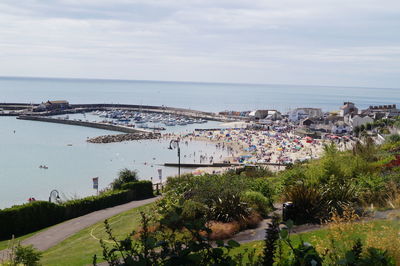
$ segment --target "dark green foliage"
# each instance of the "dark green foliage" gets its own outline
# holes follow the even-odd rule
[[[354,145],[353,150],[353,155],[358,156],[359,156],[368,162],[372,162],[377,160],[377,147],[374,143],[374,140],[369,137],[365,139],[365,143],[363,144],[360,142],[358,142]]]
[[[322,257],[320,255],[313,246],[308,243],[302,242],[301,242],[297,248],[293,249],[294,258],[291,264],[292,265],[297,266],[306,265],[310,265],[321,266],[323,261]]]
[[[270,208],[271,210],[273,207],[274,200],[273,200],[276,193],[275,189],[267,178],[258,178],[250,180],[249,179],[248,184],[249,190],[261,193],[267,200],[269,209]]]
[[[338,263],[339,265],[354,266],[367,266],[371,265],[382,266],[388,266],[395,265],[394,259],[388,255],[387,251],[386,251],[371,247],[366,250],[368,251],[363,254],[363,246],[361,240],[357,239],[352,249],[346,252],[344,259],[339,259]]]
[[[141,212],[141,218],[142,228],[140,232],[133,232],[124,239],[119,240],[114,237],[110,225],[105,220],[105,226],[108,237],[112,243],[112,247],[107,246],[104,241],[100,240],[100,243],[103,249],[103,258],[107,261],[108,265],[206,265],[243,265],[243,260],[247,258],[249,265],[255,265],[254,257],[254,253],[249,253],[247,257],[242,254],[238,256],[229,255],[231,250],[241,245],[235,241],[231,240],[226,243],[217,240],[214,247],[204,234],[211,231],[201,222],[196,222],[184,223],[187,230],[187,235],[178,237],[175,231],[181,229],[176,223],[165,219],[160,221],[160,226],[157,231],[151,233],[148,229],[150,220],[147,215]],[[133,241],[132,236],[138,234],[138,241]],[[97,258],[94,257],[94,265]]]
[[[359,142],[354,145],[352,151],[340,152],[333,144],[325,146],[325,155],[318,160],[311,161],[306,164],[298,165],[280,173],[283,200],[293,202],[296,216],[292,218],[298,223],[311,222],[317,222],[328,219],[333,211],[340,215],[344,207],[360,209],[366,206],[391,207],[391,201],[396,198],[400,190],[399,168],[396,159],[400,151],[400,143],[388,144],[381,146],[376,146],[370,138],[366,138],[363,143]]]
[[[327,206],[323,193],[314,185],[309,185],[302,183],[298,183],[287,188],[284,194],[285,199],[293,203],[292,212],[297,215],[293,218],[295,222],[299,224],[308,222],[317,223],[324,219],[326,214]]]
[[[0,211],[0,239],[9,239],[13,235],[17,236],[32,232],[40,229],[63,221],[64,207],[45,201],[35,201],[33,202],[24,204],[1,210]]]
[[[198,202],[191,200],[185,200],[183,204],[182,215],[184,219],[190,220],[194,220],[204,218],[207,213],[208,210],[207,209],[204,205]]]
[[[39,263],[41,256],[41,252],[38,251],[31,246],[22,246],[19,244],[15,247],[13,261],[13,265],[23,265],[32,266],[39,265]]]
[[[391,135],[387,138],[387,142],[391,143],[395,143],[400,142],[400,135],[398,134],[393,134],[395,135]],[[399,122],[400,124],[400,121]]]
[[[164,200],[159,205],[158,212],[162,215],[167,215],[168,211],[175,211],[178,207],[183,210],[182,214],[187,218],[192,217],[203,217],[207,219],[222,222],[241,221],[256,212],[265,216],[272,209],[274,192],[267,178],[260,178],[259,176],[267,172],[262,169],[252,169],[249,175],[246,171],[242,171],[239,176],[232,171],[221,175],[207,175],[197,176],[187,175],[179,177],[169,178],[165,187]],[[251,195],[245,196],[247,190]]]
[[[120,190],[124,184],[132,182],[136,182],[138,181],[137,172],[135,171],[130,170],[126,168],[124,168],[119,172],[118,176],[110,185],[113,190]]]
[[[145,198],[153,195],[153,186],[152,182],[146,181],[135,181],[137,182],[132,182],[124,183],[121,187],[122,190],[128,190],[135,195],[135,197],[141,198]]]
[[[362,251],[363,251],[363,247],[362,243],[360,239],[357,239],[353,247],[352,248],[351,252],[353,256],[355,262],[356,261],[357,261],[361,259]]]
[[[266,229],[263,254],[262,263],[265,266],[272,266],[275,260],[276,259],[274,259],[278,244],[279,236],[279,217],[277,216],[273,216],[272,219],[271,223],[268,224],[268,228]]]
[[[298,224],[311,222],[312,223],[318,223],[327,220],[333,212],[341,214],[345,208],[353,206],[358,200],[358,194],[354,185],[347,183],[342,184],[334,182],[330,182],[319,186],[312,184],[299,183],[286,188],[284,195],[285,200],[293,202],[292,212],[296,216],[291,218]]]
[[[242,221],[250,215],[251,211],[247,202],[242,201],[240,195],[231,194],[227,194],[222,195],[212,202],[212,204],[209,209],[208,215],[208,219],[211,220],[223,222]]]
[[[72,200],[61,204],[56,204],[43,201],[37,201],[1,210],[0,211],[0,239],[9,239],[13,235],[17,236],[33,232],[69,219],[71,219],[98,210],[111,207],[129,202],[135,200],[152,197],[153,196],[152,185],[151,181],[141,181],[129,184],[129,190],[115,191],[106,192],[98,196],[92,196],[76,200]]]
[[[344,251],[344,257],[340,258],[339,250],[332,250],[330,255],[324,254],[319,254],[315,248],[310,243],[302,242],[295,248],[290,237],[290,232],[294,223],[288,221],[285,228],[280,229],[279,233],[280,239],[276,242],[283,243],[289,248],[289,252],[282,256],[277,256],[278,250],[275,250],[273,263],[276,265],[291,265],[295,266],[310,265],[335,265],[358,266],[376,265],[380,266],[389,265],[395,265],[393,258],[389,256],[387,251],[374,248],[368,248],[367,252],[363,252],[363,245],[360,239],[357,239],[351,250]],[[273,265],[271,264],[263,264],[266,265]]]
[[[389,256],[387,251],[382,251],[382,250],[371,247],[367,249],[367,253],[360,260],[359,264],[356,265],[365,266],[373,265],[376,266],[394,266],[395,264],[394,260],[393,258]]]
[[[272,209],[271,204],[272,206],[272,202],[261,193],[256,191],[247,191],[243,193],[241,197],[244,202],[248,203],[250,207],[262,216],[267,217],[269,213]]]

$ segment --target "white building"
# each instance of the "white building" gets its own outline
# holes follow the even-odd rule
[[[340,116],[343,117],[348,114],[358,114],[358,108],[356,108],[354,103],[350,102],[344,102],[343,106],[340,109]]]
[[[334,123],[331,129],[331,132],[336,134],[340,134],[350,132],[352,130],[350,126],[346,125],[343,121],[339,121],[335,123]]]
[[[371,123],[375,120],[374,119],[368,116],[354,115],[349,115],[345,117],[345,122],[349,125],[350,125],[352,129],[353,129],[362,125],[367,125],[365,124]]]
[[[252,118],[261,120],[262,119],[273,120],[273,121],[282,119],[282,117],[281,113],[276,110],[256,110],[249,113],[249,117]]]
[[[319,108],[296,108],[288,113],[289,117],[289,120],[293,122],[297,122],[306,118],[315,118],[322,117],[323,115],[322,110]]]
[[[387,118],[391,118],[395,117],[400,116],[400,110],[396,108],[396,104],[391,104],[393,105],[387,105],[371,106],[367,109],[362,111],[361,114],[366,115],[367,115],[376,119]]]

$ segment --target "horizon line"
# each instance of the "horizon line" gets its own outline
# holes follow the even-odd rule
[[[0,79],[38,79],[59,80],[63,79],[64,80],[89,81],[103,81],[126,82],[142,82],[165,83],[176,83],[199,84],[205,84],[228,85],[232,85],[236,86],[240,85],[259,86],[265,85],[286,86],[294,86],[301,87],[299,86],[321,87],[344,88],[352,88],[375,89],[398,89],[400,88],[388,87],[369,87],[359,86],[337,85],[324,85],[296,84],[274,83],[259,83],[237,82],[227,82],[219,81],[221,82],[199,81],[186,81],[166,80],[162,80],[128,79],[106,78],[91,78],[63,77],[55,77],[33,76],[1,76],[0,74]]]

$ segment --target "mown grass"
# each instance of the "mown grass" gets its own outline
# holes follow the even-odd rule
[[[391,237],[398,238],[400,231],[400,221],[396,219],[394,220],[381,220],[357,222],[345,225],[345,224],[325,228],[313,231],[291,235],[290,240],[291,239],[293,246],[298,246],[301,241],[308,242],[321,251],[324,248],[326,248],[330,239],[334,238],[340,248],[351,247],[356,239],[361,239],[363,243],[369,246],[379,247],[385,249],[389,249],[388,244],[394,242],[396,246],[399,242]],[[256,257],[262,256],[264,245],[264,241],[255,241],[251,242],[245,243],[232,251],[232,254],[244,253],[247,248],[248,250],[255,249],[256,251]],[[396,257],[399,255],[400,249],[396,249],[396,247],[392,247],[392,255]],[[288,250],[287,245],[283,245],[283,251],[285,254]],[[397,231],[397,236],[392,233]]]
[[[96,238],[107,238],[104,231],[103,222],[98,223],[83,230],[72,236],[44,253],[41,262],[44,265],[86,265],[91,264],[93,255],[96,254],[98,258],[98,262],[102,262],[102,251],[98,240],[91,237],[91,231]],[[358,238],[365,242],[375,238],[384,230],[393,232],[400,229],[400,222],[397,220],[377,220],[373,221],[355,222],[349,225],[332,228],[325,228],[309,232],[291,235],[292,243],[296,246],[302,241],[308,242],[317,247],[323,247],[327,242],[330,236],[336,237],[338,242],[343,241],[347,241],[349,245]],[[109,219],[109,221],[116,237],[120,239],[139,227],[140,211],[148,211],[153,204],[149,204],[117,215]],[[263,247],[263,241],[254,241],[240,245],[242,246],[232,250],[232,254],[244,253],[246,249],[256,249],[256,257],[262,255]],[[287,252],[287,248],[284,244],[284,252]],[[340,230],[340,235],[337,234]]]
[[[44,252],[40,262],[44,265],[84,265],[91,264],[92,262],[93,255],[97,254],[98,262],[102,262],[102,250],[98,239],[107,239],[103,221],[84,229]],[[121,239],[131,232],[139,227],[140,216],[140,212],[149,210],[153,203],[152,203],[121,213],[108,219],[109,222],[113,230],[115,236],[119,239]]]
[[[14,238],[14,242],[17,243],[26,239],[36,234],[49,228],[51,227],[47,227],[47,228],[42,229],[38,231],[30,233],[26,235],[21,236],[16,238]],[[0,250],[3,250],[9,248],[10,242],[11,244],[12,239],[8,239],[10,240],[4,240],[0,241]]]

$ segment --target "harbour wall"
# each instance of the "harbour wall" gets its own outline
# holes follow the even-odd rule
[[[208,120],[214,120],[221,121],[225,120],[224,117],[219,116],[214,113],[194,110],[182,108],[168,107],[164,106],[140,105],[130,104],[70,104],[70,109],[59,110],[55,110],[43,112],[31,112],[32,107],[37,107],[39,104],[21,103],[0,103],[0,109],[7,110],[20,110],[26,112],[23,114],[30,114],[44,116],[66,114],[78,112],[88,112],[98,110],[122,109],[129,110],[146,112],[167,113],[182,115],[189,117],[196,118],[202,118]]]
[[[121,132],[126,133],[149,133],[151,132],[145,130],[127,127],[115,125],[101,123],[82,121],[61,119],[53,118],[38,116],[18,116],[17,119],[26,120],[37,121],[55,123],[71,125],[81,126],[94,128],[108,130]]]

